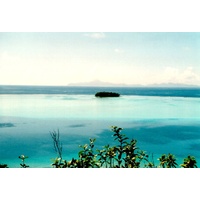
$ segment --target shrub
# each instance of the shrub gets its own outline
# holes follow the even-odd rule
[[[27,168],[30,167],[26,164],[25,163],[25,159],[29,158],[27,157],[29,156],[21,155],[17,158],[21,159],[22,163],[20,163],[20,166],[23,168]]]
[[[8,168],[7,164],[0,164],[0,168]]]
[[[169,153],[168,155],[162,154],[160,158],[158,158],[159,164],[157,167],[154,163],[153,153],[151,159],[149,155],[142,150],[137,147],[137,140],[132,139],[130,140],[126,135],[121,133],[123,129],[116,126],[112,126],[111,129],[114,134],[113,135],[114,140],[116,143],[114,146],[106,145],[101,149],[94,149],[96,139],[89,139],[89,144],[82,145],[78,146],[82,149],[78,153],[78,159],[73,158],[69,161],[63,160],[62,155],[62,144],[60,141],[60,135],[59,130],[57,131],[49,132],[53,140],[54,149],[57,155],[57,156],[53,161],[52,166],[56,168],[117,168],[138,168],[142,167],[149,168],[158,168],[156,167],[165,168],[176,168],[178,165],[176,159],[174,155]],[[194,156],[189,156],[184,159],[183,164],[180,165],[180,167],[187,168],[197,168],[197,162]],[[19,164],[23,168],[28,168],[29,166],[25,164],[25,160],[29,156],[22,155],[18,157],[23,162]],[[0,164],[0,168],[8,168],[7,164]]]
[[[155,165],[154,162],[153,154],[150,162],[149,155],[144,152],[146,151],[140,150],[137,146],[137,140],[132,139],[130,140],[126,135],[121,133],[123,129],[116,126],[112,126],[111,129],[114,133],[113,136],[116,143],[114,146],[106,145],[101,149],[94,150],[95,139],[90,139],[88,144],[78,146],[82,149],[78,152],[78,159],[73,158],[69,161],[63,160],[62,159],[61,151],[58,151],[60,142],[59,141],[59,133],[54,132],[54,147],[56,146],[55,150],[60,157],[55,159],[53,166],[57,168],[100,168],[98,167],[107,168],[138,168],[142,167],[149,168],[154,168],[158,167],[165,168],[176,168],[178,165],[176,159],[174,155],[169,153],[168,155],[164,154],[158,159],[160,162],[158,166]],[[190,168],[197,167],[197,163],[194,157],[189,156],[184,159],[184,163],[179,166],[186,168]]]
[[[187,168],[197,168],[197,164],[196,159],[192,156],[189,155],[188,157],[184,159],[184,163],[180,165],[182,166],[180,167]]]

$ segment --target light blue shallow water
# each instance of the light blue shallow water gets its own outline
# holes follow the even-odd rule
[[[0,163],[6,163],[11,167],[19,167],[19,161],[18,156],[22,154],[28,155],[27,163],[32,167],[50,167],[51,159],[56,157],[53,147],[53,143],[49,133],[51,131],[59,129],[63,146],[63,158],[69,159],[76,155],[79,149],[78,145],[87,143],[90,137],[97,138],[96,144],[99,149],[104,145],[112,142],[112,133],[109,126],[115,125],[124,128],[124,132],[130,138],[134,138],[138,140],[138,146],[149,154],[154,153],[155,161],[163,153],[174,153],[178,159],[178,163],[182,162],[183,158],[190,154],[195,156],[200,163],[200,98],[145,96],[141,96],[123,95],[119,98],[95,98],[94,95],[77,95],[53,94],[27,95],[23,94],[19,95],[10,95],[2,94],[0,98]]]

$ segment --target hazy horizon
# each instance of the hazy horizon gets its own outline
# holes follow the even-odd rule
[[[54,32],[44,33],[35,32],[13,33],[0,33],[0,85],[17,85],[66,86],[72,83],[88,83],[97,80],[104,82],[115,84],[134,85],[170,84],[196,85],[200,86],[200,70],[199,66],[200,60],[199,56],[200,38],[200,33],[195,32],[193,33],[185,32],[187,33],[143,32],[110,32],[100,33],[92,32],[88,33],[78,32],[73,33],[69,32],[64,33],[62,32],[58,33]]]
[[[142,87],[146,88],[151,87],[155,87],[162,88],[160,87],[171,88],[182,88],[186,87],[191,88],[199,88],[200,86],[200,85],[184,84],[175,83],[171,83],[147,84],[146,85],[142,84],[131,84],[117,83],[107,82],[103,82],[99,80],[93,80],[95,81],[85,82],[77,82],[71,83],[64,85],[38,85],[14,84],[0,84],[0,86],[8,86],[18,87],[22,86],[33,87],[33,86],[40,87],[126,87],[124,88],[133,87]]]

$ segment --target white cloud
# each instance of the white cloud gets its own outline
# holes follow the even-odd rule
[[[180,77],[183,81],[193,82],[194,81],[199,81],[200,80],[200,76],[196,73],[192,67],[189,67],[185,69],[182,73]]]
[[[100,39],[105,38],[105,34],[101,32],[97,33],[99,32],[95,33],[91,33],[85,34],[85,36],[96,39]]]
[[[196,72],[195,71],[193,67],[188,67],[183,70],[182,70],[175,68],[171,67],[167,67],[164,71],[163,76],[163,80],[165,80],[165,82],[177,83],[184,84],[199,84],[200,80],[200,75]]]

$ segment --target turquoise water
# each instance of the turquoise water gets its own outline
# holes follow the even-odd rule
[[[113,141],[112,134],[110,127],[114,125],[124,128],[123,132],[130,138],[134,138],[138,140],[138,146],[149,154],[153,153],[155,160],[163,153],[172,153],[176,155],[178,163],[182,163],[183,158],[190,154],[196,157],[200,164],[200,98],[167,96],[147,96],[123,95],[119,98],[96,98],[92,94],[33,94],[29,95],[25,94],[2,94],[0,100],[0,163],[6,163],[10,167],[19,167],[20,160],[18,158],[19,155],[24,154],[28,156],[27,163],[32,167],[50,167],[51,159],[56,157],[53,147],[53,142],[50,135],[50,131],[59,129],[61,138],[63,145],[63,159],[69,159],[76,156],[79,149],[78,145],[87,143],[90,137],[97,138],[96,144],[98,148]]]

